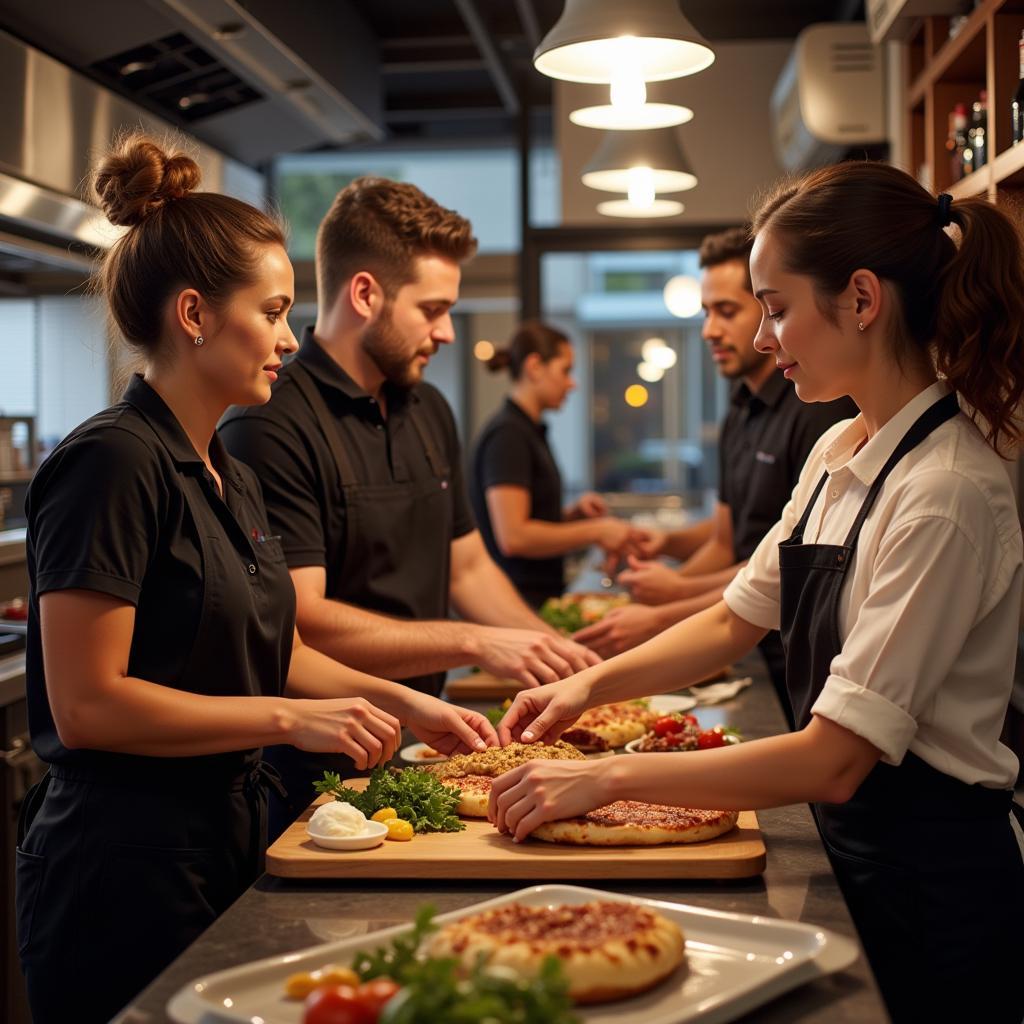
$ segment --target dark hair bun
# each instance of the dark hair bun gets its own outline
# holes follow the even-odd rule
[[[511,366],[511,353],[508,348],[496,350],[493,356],[487,362],[488,369],[492,372],[499,372],[508,368]]]
[[[134,226],[169,202],[180,199],[195,189],[202,175],[195,161],[184,153],[170,153],[150,138],[141,134],[132,134],[119,139],[98,165],[94,173],[93,186],[108,220],[115,225]]]

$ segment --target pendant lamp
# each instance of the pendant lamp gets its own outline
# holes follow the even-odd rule
[[[696,187],[697,181],[690,164],[680,145],[675,129],[664,128],[644,132],[630,131],[606,132],[604,138],[582,172],[582,183],[588,187],[600,190],[631,194],[638,191],[656,194],[685,191]]]
[[[537,48],[533,57],[535,69],[550,77],[574,82],[611,83],[616,72],[642,76],[643,81],[657,81],[695,74],[714,62],[714,53],[680,10],[678,0],[566,0],[562,15]]]
[[[627,198],[604,201],[597,204],[597,210],[601,215],[627,218],[646,219],[676,216],[683,212],[685,208],[683,203],[674,200],[662,199],[655,199],[647,204],[639,204]]]

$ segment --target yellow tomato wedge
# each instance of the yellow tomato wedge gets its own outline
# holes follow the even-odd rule
[[[410,841],[413,837],[414,831],[411,823],[396,817],[386,821],[386,825],[388,830],[386,838],[389,840],[400,841]]]
[[[395,809],[390,807],[385,807],[373,813],[370,819],[377,822],[384,822],[390,819],[397,819],[397,813]]]

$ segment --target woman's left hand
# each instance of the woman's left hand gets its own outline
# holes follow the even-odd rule
[[[481,750],[499,745],[496,731],[484,715],[412,690],[407,710],[401,715],[406,726],[424,743],[443,754],[464,753]]]
[[[594,492],[584,492],[569,509],[566,518],[571,519],[593,518],[606,516],[608,512],[608,506],[604,499],[598,494]]]
[[[517,842],[525,839],[532,831],[545,822],[576,816],[611,802],[606,767],[615,758],[598,761],[580,761],[535,759],[494,779],[489,800],[488,818],[502,832],[510,833]]]

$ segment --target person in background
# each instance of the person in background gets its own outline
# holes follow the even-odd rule
[[[547,598],[561,595],[565,589],[564,554],[596,544],[616,560],[632,549],[640,536],[625,522],[608,515],[607,505],[598,494],[586,493],[564,510],[561,475],[548,441],[543,412],[559,410],[574,387],[573,349],[567,336],[540,322],[526,322],[515,331],[506,348],[496,352],[487,365],[492,372],[508,369],[513,381],[512,393],[481,431],[472,456],[471,498],[476,519],[490,554],[532,607],[540,607]]]
[[[30,601],[26,671],[31,743],[50,771],[24,800],[16,857],[18,942],[34,1020],[106,1022],[207,927],[261,873],[266,824],[266,786],[274,781],[259,758],[263,744],[290,743],[307,750],[345,752],[361,769],[388,761],[400,741],[400,719],[413,722],[425,739],[451,749],[478,749],[497,740],[483,716],[442,704],[413,706],[402,687],[345,668],[302,643],[294,629],[294,591],[253,471],[229,458],[214,429],[228,405],[266,402],[283,357],[297,346],[286,319],[293,295],[293,274],[280,225],[243,201],[195,191],[201,174],[194,160],[138,135],[128,135],[98,164],[92,184],[110,221],[127,229],[105,258],[99,282],[115,325],[146,364],[119,402],[74,429],[42,464],[29,489],[27,543]]]
[[[640,543],[645,560],[630,558],[630,566],[617,580],[630,590],[634,603],[611,611],[604,619],[574,636],[606,657],[639,644],[671,625],[715,604],[782,512],[811,449],[823,432],[840,420],[856,416],[857,408],[849,398],[804,404],[778,368],[772,353],[756,351],[753,343],[761,317],[760,305],[752,292],[749,264],[752,241],[748,224],[705,237],[700,248],[701,285],[704,322],[701,332],[720,375],[733,383],[730,405],[719,436],[718,498],[713,517],[672,533],[650,529]],[[784,709],[788,713],[781,642],[774,630],[759,645]],[[664,554],[684,561],[678,571],[651,559]]]
[[[1024,870],[1020,830],[1011,813],[1018,759],[998,740],[1014,678],[1024,562],[1016,501],[999,453],[1022,439],[1017,413],[1024,391],[1024,251],[1012,221],[983,198],[932,197],[908,174],[888,165],[865,162],[834,165],[779,187],[755,216],[751,274],[763,315],[755,344],[781,367],[803,402],[825,401],[849,394],[861,410],[857,419],[831,428],[813,448],[790,502],[718,603],[633,650],[557,685],[519,694],[498,730],[502,739],[553,740],[587,707],[655,692],[697,679],[747,650],[770,629],[781,629],[797,732],[714,750],[583,762],[537,761],[495,779],[490,810],[499,827],[522,839],[543,821],[574,816],[619,799],[736,810],[810,801],[832,864],[894,1022],[974,1019],[1019,1024],[1024,1005],[1018,970],[1024,956]],[[944,229],[956,226],[959,244]]]
[[[219,428],[227,450],[254,470],[262,484],[272,533],[278,537],[296,589],[298,626],[306,642],[360,670],[399,678],[409,689],[439,695],[448,668],[472,664],[532,686],[562,678],[599,659],[587,649],[556,634],[531,611],[487,553],[466,501],[461,450],[452,413],[440,392],[421,378],[437,348],[455,341],[451,311],[458,297],[462,265],[477,247],[469,222],[408,184],[364,176],[340,191],[318,230],[316,258],[318,311],[315,327],[307,332],[295,358],[283,369],[266,406],[234,409]],[[326,767],[345,771],[346,764],[282,749],[268,754],[280,768],[291,796],[286,806],[272,798],[272,834],[305,807],[312,779]],[[450,605],[462,621],[448,619]]]

